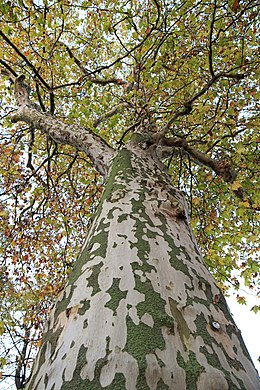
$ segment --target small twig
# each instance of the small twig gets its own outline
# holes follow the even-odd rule
[[[118,113],[119,112],[121,108],[129,106],[128,105],[128,103],[124,102],[119,104],[109,111],[103,114],[98,118],[94,121],[93,126],[95,128],[101,123],[110,118],[114,115]]]
[[[38,100],[38,101],[43,112],[46,112],[46,109],[44,104],[40,93],[39,85],[36,81],[36,92]]]
[[[180,109],[177,109],[173,115],[169,120],[166,125],[162,128],[161,134],[163,135],[167,134],[166,133],[174,122],[178,117],[190,114],[192,110],[192,105],[186,105],[186,108],[184,102],[184,108]]]
[[[61,42],[58,42],[63,46],[64,46],[68,53],[71,59],[72,58],[73,59],[75,63],[83,73],[85,76],[83,79],[86,77],[88,80],[95,84],[103,85],[114,84],[119,85],[123,85],[127,84],[127,82],[119,78],[101,79],[92,77],[89,70],[85,68],[72,51],[65,43]],[[80,79],[81,83],[84,80]],[[58,87],[54,87],[55,90]],[[77,85],[79,82],[78,80]]]

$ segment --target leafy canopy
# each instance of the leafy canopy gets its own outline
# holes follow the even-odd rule
[[[138,126],[154,134],[159,133],[168,139],[186,140],[188,147],[172,147],[172,153],[163,160],[172,175],[174,184],[186,192],[190,204],[192,225],[211,271],[224,290],[231,284],[239,287],[238,276],[242,276],[246,285],[254,287],[258,270],[256,261],[257,245],[257,224],[256,213],[259,208],[259,193],[257,187],[259,176],[258,126],[259,76],[259,60],[257,55],[259,34],[257,1],[202,1],[138,0],[120,1],[40,0],[4,1],[0,3],[1,22],[0,41],[0,64],[4,74],[1,80],[1,102],[0,181],[1,201],[0,205],[1,245],[1,313],[0,333],[11,334],[19,350],[26,345],[27,351],[19,356],[18,362],[30,357],[27,345],[37,344],[49,304],[62,288],[68,271],[81,245],[88,221],[102,190],[102,179],[96,172],[85,155],[67,145],[59,145],[27,124],[11,124],[11,115],[16,107],[12,87],[6,74],[17,76],[23,73],[31,87],[31,98],[44,112],[48,112],[68,123],[76,123],[90,128],[115,148],[120,148]],[[236,173],[227,178],[210,168],[196,152],[216,161],[224,171],[226,166]],[[13,356],[7,349],[1,359],[2,364],[13,363]]]

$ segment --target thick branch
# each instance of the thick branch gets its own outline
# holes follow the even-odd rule
[[[112,159],[114,155],[114,151],[104,140],[87,128],[76,125],[70,125],[63,122],[48,114],[42,112],[30,102],[28,87],[24,82],[24,76],[19,76],[15,81],[15,95],[19,107],[18,110],[12,119],[13,123],[23,121],[31,125],[36,129],[41,130],[58,143],[70,145],[81,151],[85,152],[87,156],[89,156],[95,167],[103,176],[106,176]]]
[[[194,160],[214,170],[216,174],[222,176],[226,182],[232,182],[236,179],[236,174],[233,170],[230,163],[226,161],[218,161],[212,158],[206,154],[197,150],[197,149],[189,145],[186,139],[180,137],[176,137],[171,139],[164,137],[160,139],[160,145],[168,147],[176,147],[181,148],[187,152]]]

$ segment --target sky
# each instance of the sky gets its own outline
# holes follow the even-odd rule
[[[248,292],[245,294],[243,290],[240,294],[245,296],[247,300],[247,305],[243,305],[238,303],[236,299],[236,293],[228,298],[227,297],[227,302],[234,319],[237,326],[240,330],[246,346],[256,368],[260,375],[260,363],[257,359],[259,358],[260,354],[260,338],[259,334],[260,326],[260,312],[256,314],[250,310],[255,305],[259,305],[259,300],[260,299]]]

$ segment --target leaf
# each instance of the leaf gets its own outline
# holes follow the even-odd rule
[[[37,348],[41,348],[40,347],[42,344],[42,339],[38,340],[37,344]]]
[[[232,190],[236,190],[242,187],[240,182],[237,180],[238,181],[234,181],[230,186],[230,187]]]
[[[246,150],[245,146],[243,145],[241,145],[237,147],[236,152],[239,154],[241,154],[245,152]]]
[[[255,305],[251,308],[251,312],[252,310],[256,315],[260,310],[260,306],[259,305]]]
[[[236,12],[239,8],[240,7],[239,2],[239,0],[234,0],[232,7],[231,6],[232,11]]]
[[[246,200],[242,202],[240,202],[241,205],[247,208],[251,207],[250,203],[248,203],[250,202]]]
[[[2,357],[0,359],[0,367],[3,368],[6,364],[7,363],[7,359]],[[2,373],[3,372],[0,373],[1,375]]]
[[[4,333],[5,329],[5,325],[3,321],[0,321],[0,335],[2,335]]]
[[[246,298],[242,296],[237,295],[236,298],[239,304],[246,305]]]

